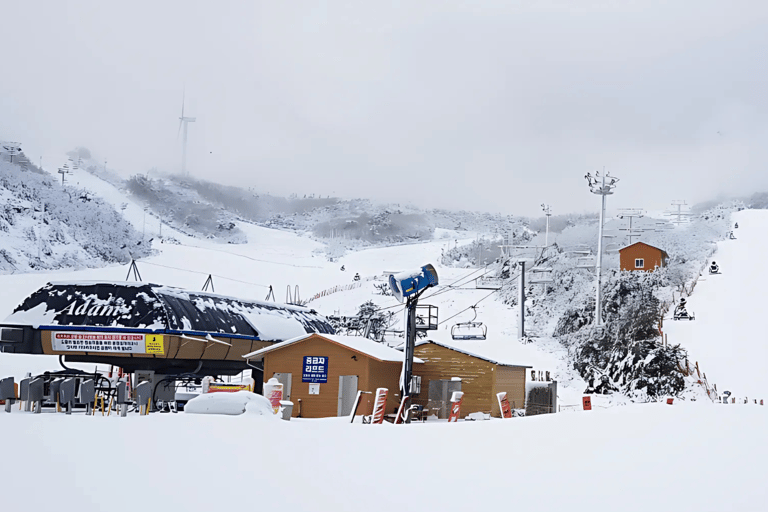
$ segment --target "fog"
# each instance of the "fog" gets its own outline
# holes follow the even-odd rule
[[[542,202],[552,205],[553,213],[595,211],[600,201],[589,192],[583,174],[604,168],[621,179],[609,206],[661,209],[677,198],[692,203],[722,195],[767,191],[768,89],[768,3],[761,1],[618,1],[336,2],[246,2],[136,1],[125,3],[48,1],[3,3],[0,43],[5,58],[0,73],[0,140],[20,142],[29,159],[52,171],[66,161],[65,152],[81,145],[124,176],[154,169],[178,173],[182,162],[178,128],[183,94],[186,98],[185,115],[198,118],[189,125],[188,171],[199,178],[252,187],[266,193],[370,198],[433,207],[536,215]]]

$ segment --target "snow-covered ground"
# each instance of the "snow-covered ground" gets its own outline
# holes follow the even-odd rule
[[[3,510],[45,510],[53,508],[76,511],[171,510],[189,511],[254,509],[295,511],[492,510],[581,511],[764,511],[768,493],[764,482],[768,469],[768,444],[763,440],[768,421],[765,407],[741,405],[728,406],[697,402],[671,405],[647,404],[518,419],[473,422],[412,424],[407,426],[348,424],[345,419],[273,421],[258,415],[222,416],[184,414],[117,417],[52,414],[0,414],[0,430],[4,439],[0,477],[7,490],[0,499]]]
[[[736,240],[727,239],[718,243],[718,249],[713,258],[720,267],[721,274],[710,275],[705,269],[688,301],[688,311],[695,314],[695,321],[665,321],[665,330],[670,344],[680,344],[688,350],[691,362],[698,361],[700,369],[705,372],[710,384],[717,384],[718,391],[731,391],[735,396],[768,399],[768,372],[765,367],[768,360],[768,338],[765,333],[765,295],[768,282],[768,268],[762,258],[768,249],[768,240],[765,235],[768,224],[768,210],[745,210],[733,214],[732,220],[740,226],[735,230]]]
[[[376,426],[347,423],[345,419],[270,421],[257,415],[221,416],[178,414],[131,415],[127,418],[54,414],[0,413],[0,434],[4,441],[0,478],[10,490],[0,500],[6,510],[63,507],[67,510],[203,510],[254,507],[285,510],[470,510],[518,508],[529,510],[763,510],[768,496],[765,485],[768,445],[764,441],[768,409],[755,404],[719,405],[704,401],[663,404],[630,404],[606,408],[611,398],[593,397],[594,411],[567,407],[559,414],[509,420]],[[579,405],[585,384],[568,365],[564,347],[546,336],[526,345],[517,341],[517,312],[501,303],[489,290],[476,290],[471,278],[483,272],[473,268],[450,268],[439,265],[441,251],[457,242],[438,233],[432,242],[358,251],[330,263],[321,253],[322,243],[295,234],[242,224],[250,243],[234,246],[191,238],[162,227],[182,244],[158,243],[158,219],[144,221],[143,207],[104,182],[84,173],[79,182],[117,206],[127,203],[126,217],[154,240],[155,255],[137,262],[144,281],[199,290],[212,273],[216,293],[263,300],[271,284],[279,302],[284,301],[286,286],[300,285],[302,298],[351,281],[356,272],[365,278],[434,263],[443,286],[458,283],[449,292],[443,287],[425,294],[424,302],[440,307],[440,329],[429,334],[434,339],[496,360],[548,370],[558,379],[560,405]],[[768,380],[760,369],[767,352],[761,324],[761,292],[768,277],[758,261],[766,244],[759,236],[768,225],[768,212],[747,210],[736,215],[738,240],[723,241],[716,256],[724,275],[703,276],[689,300],[697,321],[665,324],[670,343],[682,343],[719,389],[760,399]],[[128,270],[125,265],[94,269],[0,276],[0,319],[5,318],[22,299],[49,281],[124,280]],[[375,294],[374,281],[365,281],[361,287],[321,297],[309,304],[323,314],[353,314],[367,299],[399,311],[395,298]],[[0,377],[57,368],[56,357],[0,354]],[[477,302],[479,320],[488,325],[487,341],[451,341],[451,325],[473,319],[471,310],[449,318]]]

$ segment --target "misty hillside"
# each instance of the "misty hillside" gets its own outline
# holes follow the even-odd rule
[[[90,267],[100,266],[109,263],[129,261],[132,255],[136,257],[144,256],[150,253],[149,245],[142,243],[141,235],[123,218],[122,214],[88,191],[67,185],[62,188],[60,180],[30,164],[22,166],[17,163],[11,164],[5,157],[0,164],[0,200],[2,204],[0,211],[0,273],[23,272],[33,270]]]
[[[343,199],[328,197],[302,196],[278,197],[253,190],[223,185],[190,177],[161,174],[155,170],[123,180],[91,160],[86,159],[83,168],[129,193],[165,223],[191,236],[213,239],[225,243],[246,243],[245,235],[237,226],[238,221],[250,222],[261,226],[306,233],[322,241],[329,241],[341,251],[371,245],[399,243],[432,239],[436,228],[459,231],[488,232],[512,230],[532,222],[526,218],[464,211],[426,210],[395,204],[378,204],[366,199]],[[567,225],[565,217],[552,223],[552,229]],[[81,155],[84,149],[78,148],[72,155]]]

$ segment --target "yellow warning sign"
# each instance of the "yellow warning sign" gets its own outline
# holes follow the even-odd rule
[[[164,346],[163,335],[153,335],[146,335],[145,338],[146,354],[164,354]]]

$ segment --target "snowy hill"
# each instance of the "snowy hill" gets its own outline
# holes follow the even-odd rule
[[[575,338],[555,338],[555,330],[574,310],[578,323],[590,325],[589,300],[593,298],[594,280],[589,270],[574,268],[574,259],[557,246],[548,252],[546,265],[553,269],[553,283],[528,290],[527,321],[534,343],[522,344],[518,341],[515,270],[508,274],[503,289],[495,291],[474,288],[474,279],[483,275],[500,275],[510,260],[498,252],[499,239],[491,231],[480,233],[436,228],[429,240],[336,253],[329,257],[334,242],[324,243],[290,231],[270,229],[237,220],[235,229],[248,243],[222,245],[218,238],[204,239],[176,230],[164,219],[153,216],[144,199],[119,188],[123,184],[105,181],[89,171],[75,170],[69,181],[119,211],[157,252],[152,256],[138,259],[139,269],[145,281],[197,290],[211,274],[216,292],[237,297],[263,299],[272,294],[277,301],[296,301],[296,286],[302,300],[321,294],[310,305],[326,315],[354,316],[362,304],[368,301],[392,314],[390,330],[402,329],[402,308],[392,298],[381,294],[377,287],[384,284],[384,272],[399,271],[431,262],[437,266],[442,282],[436,291],[426,294],[423,301],[440,309],[440,329],[429,333],[434,340],[501,361],[534,366],[535,370],[549,371],[560,384],[561,400],[574,405],[596,377],[606,373],[614,382],[611,389],[632,395],[637,385],[647,385],[633,362],[622,361],[618,373],[607,366],[611,361],[581,360],[582,346],[590,346],[591,331],[578,331]],[[662,305],[671,298],[675,286],[686,286],[711,250],[710,240],[728,223],[726,214],[704,215],[695,227],[662,233],[651,239],[667,248],[676,263],[662,277],[662,287],[655,291]],[[107,267],[88,270],[6,276],[7,283],[19,292],[0,298],[0,316],[7,316],[22,298],[51,280],[124,280],[128,267]],[[591,217],[574,217],[553,239],[567,244],[588,243],[595,235]],[[474,319],[471,306],[476,304],[477,320],[488,326],[488,338],[484,341],[451,340],[451,326]],[[542,244],[541,235],[523,226],[512,232],[520,243]],[[647,361],[661,340],[653,327],[655,339],[637,338],[642,341],[643,359]],[[622,275],[610,274],[603,286],[614,287]],[[679,392],[679,387],[661,387],[648,394]],[[487,268],[477,266],[478,260],[498,261]],[[351,288],[352,276],[359,273],[363,280]],[[401,344],[402,338],[388,336],[388,344]],[[349,288],[329,294],[322,291],[341,287]],[[621,375],[629,372],[634,374],[631,382]],[[609,257],[605,264],[611,266],[619,263]],[[478,256],[477,247],[485,248],[485,254]],[[28,371],[20,366],[14,369],[22,373]],[[652,366],[646,371],[657,372]]]
[[[765,362],[768,358],[768,345],[765,334],[764,298],[768,277],[768,270],[761,259],[768,246],[765,234],[768,229],[768,210],[745,210],[734,214],[732,220],[740,226],[734,231],[736,239],[719,241],[717,251],[711,258],[717,262],[722,273],[713,275],[704,270],[688,300],[688,311],[695,314],[695,321],[666,321],[665,328],[670,343],[681,343],[689,352],[691,362],[697,361],[711,383],[716,383],[720,392],[727,390],[740,397],[762,398],[768,388],[768,373],[765,368]]]
[[[4,161],[0,163],[0,260],[0,272],[7,273],[35,270],[100,266],[109,263],[129,261],[132,254],[138,258],[150,253],[147,245],[142,243],[141,235],[124,219],[121,213],[88,189],[69,184],[63,187],[54,177],[31,166],[33,170],[24,171],[22,166]]]
[[[594,292],[590,270],[574,268],[574,257],[552,249],[553,284],[531,291],[528,319],[537,336],[531,344],[517,341],[516,289],[511,279],[499,292],[474,288],[474,277],[503,268],[475,267],[467,256],[459,261],[441,256],[477,241],[478,232],[438,230],[424,242],[356,250],[329,262],[325,243],[300,234],[237,222],[248,243],[233,245],[183,234],[144,210],[142,202],[88,172],[73,173],[71,182],[102,198],[153,245],[153,253],[137,259],[143,281],[199,290],[210,274],[217,294],[264,300],[271,287],[279,303],[299,284],[303,300],[332,289],[309,304],[323,314],[353,315],[366,300],[395,313],[393,329],[402,328],[402,305],[377,290],[385,272],[414,268],[431,261],[436,267],[442,284],[425,294],[423,302],[439,306],[440,329],[429,334],[436,341],[496,360],[533,366],[535,370],[550,371],[557,382],[562,413],[510,420],[415,423],[409,426],[349,424],[344,418],[282,422],[248,414],[232,417],[165,414],[93,417],[0,412],[0,429],[16,441],[3,454],[12,463],[0,466],[0,478],[15,490],[0,500],[8,509],[43,508],[54,502],[27,475],[66,459],[79,484],[55,477],[49,487],[57,496],[66,496],[82,510],[103,510],[106,498],[114,510],[135,509],[134,500],[111,499],[126,491],[123,480],[90,471],[108,452],[126,474],[144,474],[152,484],[143,493],[147,510],[167,510],[172,495],[173,507],[185,510],[239,507],[254,500],[267,509],[357,511],[362,501],[369,510],[418,509],[466,510],[499,508],[511,481],[516,482],[513,505],[538,510],[760,510],[768,496],[761,481],[768,469],[763,433],[768,426],[767,410],[755,405],[717,405],[708,400],[662,404],[633,404],[619,393],[592,397],[594,411],[580,411],[581,396],[588,384],[574,368],[574,355],[551,332],[569,306],[584,306]],[[767,388],[759,367],[763,357],[758,293],[768,280],[757,259],[764,245],[759,235],[768,225],[766,212],[744,210],[733,217],[739,222],[738,239],[719,242],[716,256],[725,274],[700,278],[689,300],[698,320],[684,324],[664,323],[671,343],[682,343],[713,379],[732,387],[731,391],[757,397]],[[687,271],[702,268],[727,214],[665,235],[661,240],[677,258],[678,276],[659,288],[660,303],[670,299],[675,290],[692,288]],[[49,281],[121,280],[127,276],[127,265],[114,264],[98,268],[61,270],[0,276],[0,317],[6,317],[23,298]],[[453,488],[381,487],[403,468],[395,450],[403,450],[412,460],[408,466],[428,472],[432,482],[452,482]],[[56,357],[0,354],[0,377],[59,368]],[[478,319],[488,326],[487,341],[452,341],[449,330],[454,323],[473,319],[470,305],[477,305]],[[594,229],[576,224],[563,230],[564,239],[584,240]],[[705,482],[716,482],[731,493],[706,493],[701,490]],[[136,450],[163,455],[148,465]],[[190,487],[190,474],[204,478],[208,485]],[[263,491],[252,491],[254,477]],[[609,276],[607,287],[618,283]],[[723,338],[731,341],[724,352]]]

